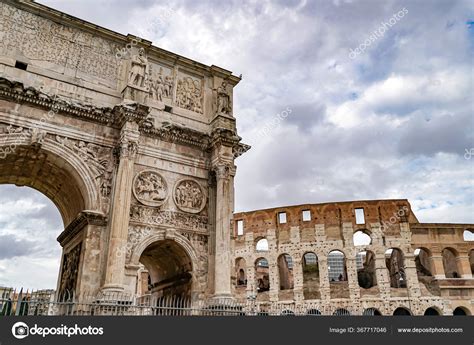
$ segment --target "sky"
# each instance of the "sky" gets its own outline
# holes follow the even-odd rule
[[[236,193],[236,211],[241,211],[297,204],[354,200],[407,198],[420,222],[474,223],[474,129],[473,76],[474,30],[474,3],[467,0],[421,0],[415,1],[341,0],[325,1],[259,0],[242,1],[186,0],[169,1],[81,0],[64,1],[42,0],[38,2],[123,34],[130,33],[152,41],[154,45],[209,65],[214,64],[244,76],[234,91],[234,111],[240,137],[253,148],[237,160]],[[0,191],[0,284],[55,287],[61,246],[54,240],[62,230],[62,223],[58,212],[48,199],[29,189],[3,186]]]

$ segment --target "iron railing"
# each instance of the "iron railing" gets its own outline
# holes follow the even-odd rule
[[[0,293],[0,316],[48,315],[52,316],[71,315],[107,315],[116,316],[124,315],[190,316],[256,316],[260,315],[279,316],[307,315],[311,316],[328,315],[342,316],[347,315],[356,315],[343,308],[332,311],[327,306],[317,305],[296,305],[292,303],[262,303],[252,299],[241,302],[230,299],[210,299],[194,300],[173,296],[158,298],[152,295],[147,295],[139,297],[122,293],[103,293],[77,296],[73,293],[65,293],[59,296],[52,290],[28,291],[8,289],[2,289]],[[377,314],[375,309],[370,308],[357,315],[372,315]]]

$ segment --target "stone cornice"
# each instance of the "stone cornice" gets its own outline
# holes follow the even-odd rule
[[[217,128],[212,131],[211,136],[211,142],[212,146],[220,145],[231,146],[233,147],[239,143],[241,139],[235,132],[229,129],[225,128]]]
[[[234,158],[238,158],[239,157],[251,149],[251,146],[243,143],[239,143],[233,147],[233,150]]]
[[[115,122],[119,127],[123,126],[125,122],[135,122],[139,125],[142,125],[147,119],[150,111],[150,107],[137,103],[133,103],[129,104],[122,104],[115,106],[113,110],[115,117]]]
[[[57,241],[63,246],[75,237],[87,224],[96,225],[104,226],[107,222],[107,218],[101,213],[93,211],[81,211],[78,215],[65,229],[57,238]]]
[[[162,140],[188,145],[198,147],[198,148],[207,150],[209,146],[210,142],[210,137],[205,133],[188,128],[179,126],[174,124],[164,123],[162,127],[157,128],[152,125],[148,123],[146,123],[140,127],[140,132],[148,136],[161,139]]]
[[[114,116],[111,108],[103,107],[105,108],[96,107],[89,105],[82,105],[72,103],[57,97],[51,96],[39,91],[32,87],[25,87],[23,83],[19,82],[11,81],[5,78],[0,77],[0,99],[6,100],[20,104],[25,104],[53,111],[56,113],[61,113],[81,118],[85,120],[102,123],[103,124],[110,124],[114,121]]]
[[[147,136],[158,138],[162,140],[197,147],[204,150],[209,150],[216,145],[224,145],[233,147],[234,156],[237,157],[249,150],[250,146],[239,142],[242,139],[232,130],[224,128],[216,128],[210,135],[206,133],[173,124],[165,123],[161,128],[155,128],[148,118],[150,110],[149,107],[138,103],[122,104],[116,105],[113,109],[106,107],[102,108],[89,105],[75,104],[39,91],[32,87],[25,87],[23,83],[9,80],[5,78],[0,77],[0,99],[9,101],[20,104],[25,104],[90,121],[121,128],[126,121],[136,122],[140,127],[140,132]]]

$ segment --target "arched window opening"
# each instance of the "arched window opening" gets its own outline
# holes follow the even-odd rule
[[[458,254],[454,249],[450,248],[446,248],[442,250],[443,265],[446,278],[451,278],[455,279],[457,278],[461,278],[461,273],[458,265],[457,258]]]
[[[385,253],[386,266],[389,272],[390,282],[390,286],[393,288],[407,288],[407,283],[405,271],[404,258],[403,254],[401,250],[397,248],[389,248]]]
[[[361,246],[370,245],[372,241],[371,237],[365,232],[359,230],[353,234],[353,242],[354,246]]]
[[[247,284],[246,268],[246,264],[245,259],[241,258],[237,258],[235,263],[236,281],[236,283],[237,287],[246,286]]]
[[[305,299],[320,299],[320,293],[319,288],[320,284],[319,271],[319,266],[318,259],[316,254],[312,252],[309,252],[304,254],[302,262],[303,267],[303,293]]]
[[[470,230],[465,230],[463,233],[463,237],[464,241],[474,241],[474,232]]]
[[[328,273],[329,279],[331,283],[338,282],[347,281],[347,277],[346,260],[344,253],[338,250],[334,250],[329,253],[328,258]]]
[[[418,281],[424,285],[419,285],[426,288],[430,294],[438,296],[441,294],[438,281],[434,277],[432,273],[431,253],[428,249],[422,248],[417,248],[414,252]]]
[[[280,290],[286,290],[293,289],[294,284],[293,273],[293,262],[291,256],[287,254],[283,254],[278,257],[278,268],[280,283]]]
[[[357,274],[359,286],[364,289],[369,289],[377,285],[376,273],[375,266],[375,256],[373,252],[369,251],[362,251],[357,254],[356,258]]]
[[[338,250],[334,250],[329,253],[327,258],[328,272],[328,276],[330,283],[330,298],[349,298],[350,296],[348,283],[347,278],[346,258],[343,252]]]
[[[307,315],[314,316],[319,316],[323,314],[317,309],[310,309],[307,311]]]
[[[269,247],[268,240],[264,238],[260,239],[259,239],[256,244],[256,250],[259,251],[268,251],[269,249]]]
[[[267,259],[263,258],[261,258],[256,260],[255,267],[256,275],[255,273],[256,279],[256,281],[257,293],[261,293],[269,291],[270,287],[269,272],[269,265]]]

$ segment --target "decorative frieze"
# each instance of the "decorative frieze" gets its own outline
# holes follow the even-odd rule
[[[142,223],[142,224],[166,226],[181,229],[195,231],[203,233],[207,233],[208,221],[208,216],[203,216],[170,211],[163,211],[156,208],[133,205],[131,208],[131,222]]]
[[[183,75],[177,81],[176,99],[175,102],[178,107],[198,113],[203,113],[203,95],[202,82],[199,78]]]

